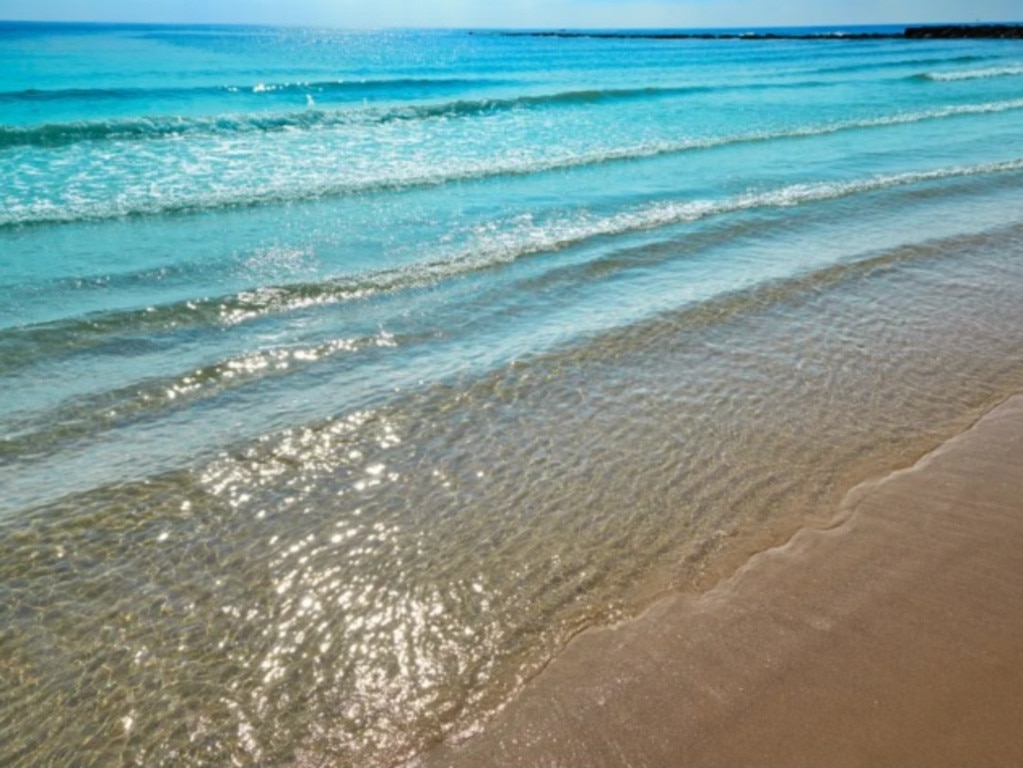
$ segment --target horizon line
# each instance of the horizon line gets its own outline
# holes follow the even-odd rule
[[[954,26],[959,27],[1000,26],[1017,26],[1023,24],[1023,20],[989,20],[926,22],[871,22],[811,24],[700,26],[667,26],[659,27],[622,25],[618,26],[496,26],[474,25],[458,26],[434,25],[407,25],[346,26],[328,23],[249,22],[231,21],[165,21],[66,19],[53,20],[41,19],[10,19],[0,18],[0,24],[50,25],[134,26],[157,27],[165,26],[208,27],[253,27],[311,29],[329,29],[345,31],[418,30],[455,31],[530,31],[571,32],[630,30],[636,32],[649,31],[760,30],[889,27],[893,28]]]

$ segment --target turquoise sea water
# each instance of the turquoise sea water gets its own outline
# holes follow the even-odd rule
[[[432,743],[466,737],[579,630],[629,614],[656,588],[693,585],[721,558],[828,512],[849,483],[911,459],[1023,382],[1023,42],[1015,41],[668,40],[512,37],[489,32],[0,24],[0,764],[14,766],[383,766],[415,761]]]

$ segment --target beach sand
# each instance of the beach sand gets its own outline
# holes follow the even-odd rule
[[[1023,395],[1002,404],[969,429],[910,467],[851,490],[827,529],[803,529],[782,546],[757,554],[732,576],[703,594],[675,594],[661,599],[635,620],[582,633],[476,737],[434,750],[423,762],[431,766],[1003,766],[1023,765]]]

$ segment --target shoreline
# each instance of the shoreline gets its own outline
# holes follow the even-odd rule
[[[670,594],[627,623],[582,632],[479,733],[460,745],[444,744],[421,757],[426,766],[649,765],[669,766],[764,765],[1014,765],[1023,763],[1023,739],[1017,732],[1023,713],[1023,584],[1015,577],[1023,568],[1023,396],[1010,397],[911,466],[855,486],[845,496],[829,526],[802,528],[783,545],[755,554],[731,576],[706,592]]]

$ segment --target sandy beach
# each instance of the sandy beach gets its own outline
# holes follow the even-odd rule
[[[785,544],[756,555],[736,573],[706,593],[666,596],[633,621],[581,634],[475,738],[435,750],[425,762],[431,766],[1007,766],[1023,764],[1023,440],[1023,396],[1015,396],[911,467],[853,488],[827,527],[801,530]]]

